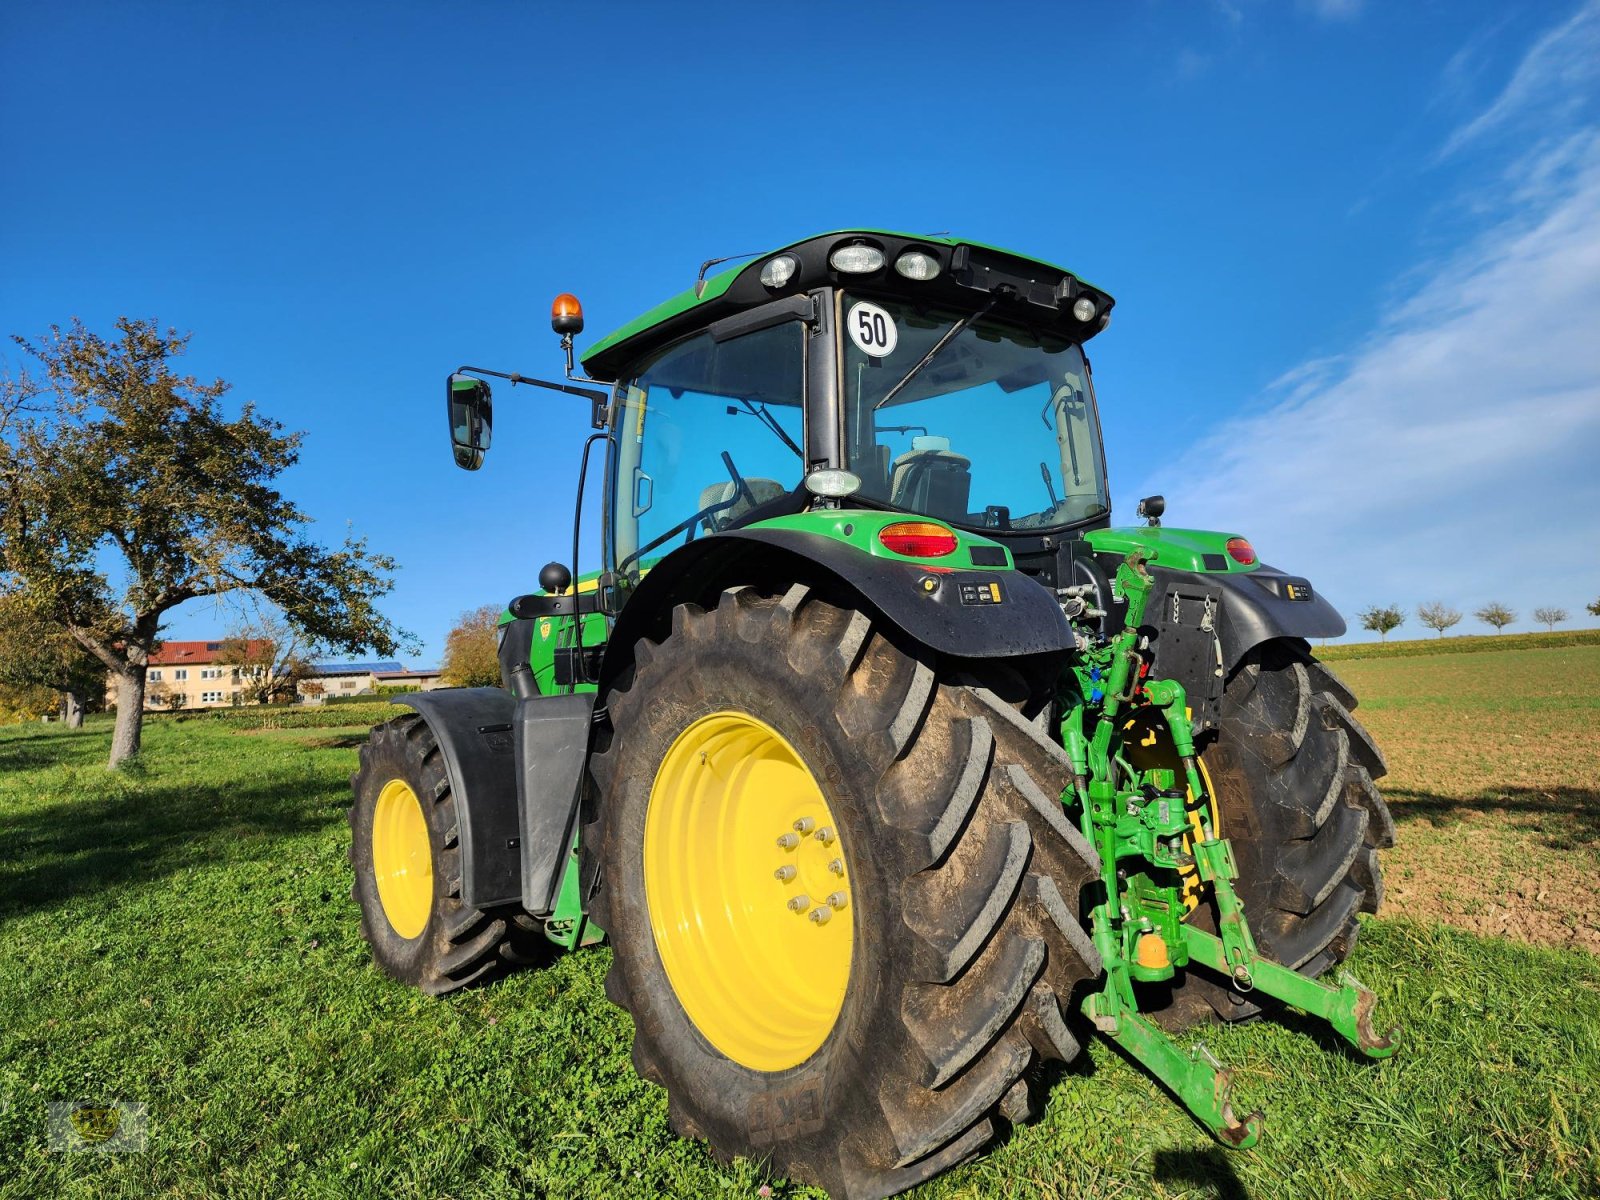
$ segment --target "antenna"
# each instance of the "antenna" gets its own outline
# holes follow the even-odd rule
[[[762,251],[710,259],[701,264],[694,284],[694,293],[697,299],[703,296],[706,287],[705,276],[708,269],[713,266],[728,262],[757,257]]]

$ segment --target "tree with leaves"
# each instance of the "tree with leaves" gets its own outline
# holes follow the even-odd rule
[[[1596,600],[1586,605],[1586,609],[1591,615],[1600,616],[1600,598],[1597,598]]]
[[[278,476],[296,462],[302,438],[246,404],[231,418],[221,403],[230,385],[179,373],[175,365],[190,338],[146,320],[120,318],[113,338],[102,337],[75,320],[34,343],[15,337],[40,372],[0,376],[0,588],[22,594],[32,610],[68,634],[109,671],[116,688],[116,720],[109,765],[120,764],[140,750],[148,660],[168,612],[192,598],[251,592],[277,607],[307,639],[343,652],[394,654],[405,637],[377,609],[395,563],[352,536],[331,550],[306,535],[307,517],[274,486]]]
[[[37,721],[59,711],[61,706],[59,696],[51,689],[25,684],[16,685],[0,682],[0,725]]]
[[[241,702],[263,704],[292,700],[303,682],[309,678],[313,669],[302,634],[288,622],[272,614],[258,612],[253,617],[240,620],[223,641],[217,662],[238,672]]]
[[[1403,624],[1405,619],[1404,610],[1398,606],[1378,606],[1374,605],[1362,611],[1359,615],[1363,628],[1380,634],[1380,638],[1385,641],[1388,633]]]
[[[1462,618],[1462,613],[1440,601],[1421,604],[1416,611],[1419,619],[1425,627],[1436,630],[1441,638],[1447,629],[1459,623]]]
[[[1515,622],[1518,618],[1518,614],[1513,610],[1498,602],[1490,602],[1478,610],[1474,614],[1477,619],[1494,627],[1496,634],[1502,632],[1503,628]]]
[[[497,686],[501,682],[498,658],[497,633],[501,609],[490,604],[462,614],[447,637],[441,668],[441,681],[449,687]]]
[[[1546,606],[1537,608],[1533,611],[1535,620],[1546,625],[1548,630],[1552,632],[1557,623],[1565,622],[1568,618],[1568,613],[1564,608]]]
[[[68,728],[80,728],[87,708],[105,695],[106,669],[64,630],[41,616],[20,592],[0,592],[0,684],[15,688],[44,689],[56,695],[61,716]],[[28,696],[29,707],[36,706],[37,696]],[[24,705],[19,702],[12,706],[20,710]]]

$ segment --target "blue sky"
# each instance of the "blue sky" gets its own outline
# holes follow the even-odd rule
[[[570,515],[585,413],[548,393],[497,389],[496,449],[473,476],[452,467],[439,411],[442,376],[464,361],[549,376],[559,369],[547,304],[558,290],[583,297],[591,340],[692,281],[698,262],[848,225],[954,232],[1058,260],[1118,296],[1115,323],[1092,347],[1118,515],[1149,491],[1168,496],[1168,523],[1246,532],[1269,562],[1307,575],[1349,616],[1371,602],[1506,603],[1565,607],[1579,625],[1600,583],[1600,3],[1143,2],[1112,6],[819,3],[806,4],[8,4],[0,18],[0,331],[33,335],[74,315],[103,330],[121,313],[193,330],[189,366],[310,436],[285,485],[331,543],[350,525],[404,564],[387,611],[424,642],[411,664],[433,663],[458,612],[532,588],[543,561],[570,556]],[[202,637],[227,628],[230,612],[199,601],[176,614],[169,635]]]

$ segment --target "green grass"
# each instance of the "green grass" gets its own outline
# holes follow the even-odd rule
[[[1315,648],[1316,656],[1327,661],[1379,658],[1450,655],[1528,649],[1563,648],[1600,644],[1600,628],[1555,632],[1489,635],[1467,635],[1390,641],[1332,644]]]
[[[628,1057],[630,1020],[602,997],[608,950],[590,950],[447,1001],[429,1000],[389,982],[372,969],[359,936],[345,859],[349,723],[370,714],[343,709],[325,726],[319,711],[279,714],[288,724],[252,733],[260,712],[151,721],[140,765],[116,775],[103,771],[109,727],[0,729],[0,1196],[263,1197],[752,1196],[766,1182],[779,1197],[818,1195],[765,1177],[755,1163],[720,1167],[703,1147],[670,1134],[664,1093],[634,1076]],[[1383,1014],[1406,1025],[1403,1056],[1380,1066],[1354,1060],[1313,1025],[1297,1020],[1206,1032],[1207,1044],[1238,1069],[1240,1099],[1268,1110],[1268,1138],[1253,1152],[1223,1152],[1144,1076],[1102,1042],[1053,1082],[1046,1117],[972,1165],[922,1188],[918,1196],[1392,1197],[1591,1197],[1600,1192],[1600,960],[1579,951],[1539,948],[1410,920],[1367,920],[1352,967],[1380,993]],[[44,1145],[46,1102],[119,1099],[150,1106],[150,1149],[131,1155],[49,1154]],[[1404,730],[1405,706],[1387,710]]]

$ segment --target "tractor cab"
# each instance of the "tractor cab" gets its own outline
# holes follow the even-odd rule
[[[1104,525],[1110,512],[1104,458],[1084,342],[1106,325],[1112,300],[1058,267],[950,239],[849,231],[810,239],[712,277],[597,344],[582,357],[590,377],[612,383],[611,565],[623,577],[634,576],[654,559],[697,538],[820,505],[890,511],[931,518],[992,537]]]
[[[1042,537],[1107,526],[1110,506],[1101,436],[1085,342],[1107,325],[1113,300],[1063,269],[987,246],[945,238],[849,230],[807,239],[714,275],[599,341],[582,355],[583,376],[572,372],[572,336],[582,329],[582,313],[572,296],[559,296],[552,319],[568,353],[568,384],[544,385],[590,397],[606,448],[607,506],[600,572],[626,590],[663,557],[695,540],[809,510],[849,508],[925,517],[994,540],[1018,539],[1018,552],[1036,549]],[[489,392],[480,374],[539,384],[523,376],[465,368],[450,378],[451,439],[459,466],[476,470],[488,447]]]

